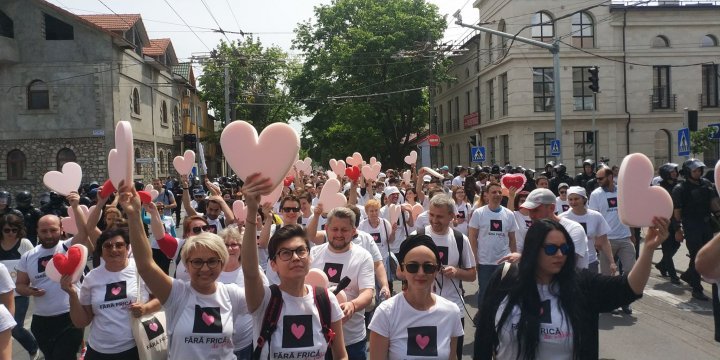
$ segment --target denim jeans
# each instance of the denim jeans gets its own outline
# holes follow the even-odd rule
[[[361,341],[354,344],[348,345],[345,346],[348,357],[349,360],[367,360],[366,340]],[[332,360],[333,357],[330,345],[328,348],[325,357],[326,360]]]
[[[35,338],[31,332],[24,328],[24,323],[29,304],[29,297],[23,296],[15,296],[15,313],[14,318],[17,324],[12,331],[12,335],[30,355],[38,352],[38,345]]]
[[[251,344],[245,348],[242,349],[234,352],[235,356],[237,357],[237,360],[251,360],[254,348],[253,350],[253,344]]]
[[[477,306],[480,307],[483,301],[485,292],[488,285],[493,274],[499,265],[488,265],[478,264],[477,268],[478,284],[478,301]]]

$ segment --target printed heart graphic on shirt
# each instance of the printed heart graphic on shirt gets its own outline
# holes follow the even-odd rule
[[[154,332],[157,332],[158,328],[158,324],[153,322],[148,325],[148,328]]]
[[[374,164],[368,165],[364,165],[362,168],[362,173],[364,178],[369,181],[376,181],[381,171],[381,165],[378,161]]]
[[[127,288],[127,284],[125,280],[117,282],[111,283],[106,284],[106,288],[104,300],[106,302],[119,300],[128,298],[125,289]]]
[[[173,165],[175,169],[179,175],[184,176],[189,175],[192,171],[196,158],[194,150],[186,150],[182,156],[176,156],[173,160]]]
[[[349,179],[353,181],[357,181],[360,178],[361,174],[360,168],[356,165],[353,166],[345,169],[345,174]]]
[[[405,156],[404,160],[406,164],[411,165],[415,164],[417,160],[417,152],[414,150],[410,152],[411,153],[407,156]]]
[[[304,335],[305,331],[305,326],[303,325],[298,325],[294,323],[293,323],[291,327],[291,331],[294,336],[298,339],[299,339]]]
[[[280,184],[297,159],[300,146],[300,140],[297,133],[286,123],[274,123],[266,126],[259,136],[255,127],[244,121],[234,121],[225,127],[220,137],[220,144],[227,161],[240,179],[244,180],[253,173],[260,173],[265,177],[270,177],[274,187]]]
[[[120,293],[122,289],[119,287],[113,287],[111,291],[113,295],[118,295]]]
[[[67,162],[62,167],[62,171],[48,171],[43,177],[43,183],[49,188],[62,195],[67,196],[72,192],[78,190],[82,180],[82,170],[79,164],[72,162]]]
[[[335,173],[338,178],[342,178],[345,174],[345,170],[347,167],[345,161],[341,160],[330,159],[329,161],[330,169]]]
[[[47,265],[49,261],[50,260],[43,260],[41,263],[43,267],[47,267]]]
[[[616,205],[616,199],[610,199],[609,201],[611,205],[614,205],[612,206]]]
[[[340,182],[336,179],[330,179],[326,181],[326,182],[321,191],[318,202],[323,205],[323,211],[328,212],[337,207],[344,207],[347,203],[347,199],[341,192],[341,186]]]
[[[653,165],[648,157],[640,153],[635,153],[627,156],[622,161],[617,179],[617,188],[618,196],[615,204],[618,208],[618,216],[623,224],[633,227],[639,227],[652,226],[653,217],[671,218],[673,211],[673,202],[669,193],[660,186],[650,186],[654,173]]]
[[[205,324],[209,326],[215,322],[215,317],[204,312],[202,314],[202,319]]]
[[[444,252],[439,252],[439,256],[441,260],[444,258]]]
[[[164,334],[164,330],[163,326],[159,323],[157,318],[154,316],[149,319],[141,322],[145,330],[145,334],[148,336],[148,340],[152,340]]]
[[[131,126],[128,121],[119,121],[115,129],[115,148],[110,150],[108,156],[108,171],[109,177],[115,188],[119,188],[121,180],[126,184],[132,183],[134,168],[134,156],[133,135]]]
[[[361,166],[363,162],[363,158],[361,154],[358,152],[354,152],[352,156],[353,157],[347,157],[345,161],[348,165],[353,166]]]
[[[420,348],[424,350],[426,348],[430,341],[430,337],[428,336],[423,336],[419,334],[417,336],[416,334],[415,340],[417,344]]]
[[[56,282],[60,282],[60,278],[64,275],[72,275],[73,282],[77,282],[82,274],[86,264],[88,253],[87,248],[83,245],[78,244],[70,246],[66,253],[58,253],[54,254],[51,260],[47,263],[45,271],[47,277]]]
[[[331,278],[336,276],[337,274],[337,270],[333,268],[329,268],[328,270],[328,274]]]
[[[500,226],[499,223],[493,223],[492,225],[494,229],[497,229],[495,230],[499,229]]]

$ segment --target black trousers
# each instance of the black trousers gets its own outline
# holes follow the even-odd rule
[[[75,360],[83,338],[83,330],[74,327],[71,321],[69,313],[52,316],[47,316],[33,315],[31,326],[31,331],[38,343],[40,349],[44,355],[46,360]]]
[[[715,330],[715,341],[720,342],[720,298],[718,295],[718,284],[712,284],[712,300],[714,320]]]
[[[463,351],[464,335],[458,337],[456,350],[457,358],[459,360],[463,359],[462,358]],[[464,321],[465,317],[461,318],[461,323],[464,329]]]
[[[695,259],[698,252],[713,236],[711,227],[707,222],[702,219],[687,219],[683,219],[683,228],[685,232],[686,246],[690,256],[690,262],[686,273],[684,276],[688,281],[693,290],[702,290],[701,278],[695,267]]]
[[[672,227],[671,226],[669,234],[670,234],[668,239],[662,243],[662,252],[663,256],[658,265],[666,271],[670,277],[676,277],[677,274],[673,259],[674,256],[677,252],[680,247],[681,243],[675,240],[674,236],[676,228]]]
[[[98,352],[92,348],[88,344],[87,349],[84,360],[139,360],[139,356],[137,347],[133,347],[133,348],[120,353],[112,354],[107,354]]]

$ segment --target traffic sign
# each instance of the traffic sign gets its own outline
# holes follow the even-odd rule
[[[550,155],[553,156],[557,157],[561,155],[561,145],[560,140],[551,140],[550,145]]]
[[[685,128],[678,130],[678,156],[689,156],[691,148],[690,143],[690,133],[688,128]]]
[[[715,123],[713,124],[709,124],[708,127],[711,128],[712,132],[710,136],[710,139],[720,139],[720,123]]]
[[[428,136],[427,140],[429,145],[433,147],[438,146],[440,143],[440,137],[436,134],[432,134]]]
[[[485,147],[481,146],[475,146],[470,148],[470,154],[471,162],[477,163],[481,163],[485,161],[486,161],[486,154]]]

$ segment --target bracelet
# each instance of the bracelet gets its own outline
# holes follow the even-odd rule
[[[257,224],[258,223],[246,220],[245,222],[256,226]]]
[[[356,306],[353,301],[350,301],[350,302],[353,306],[353,313],[357,312],[356,311]]]
[[[189,190],[189,188],[188,187],[184,187],[181,189],[185,190]]]

